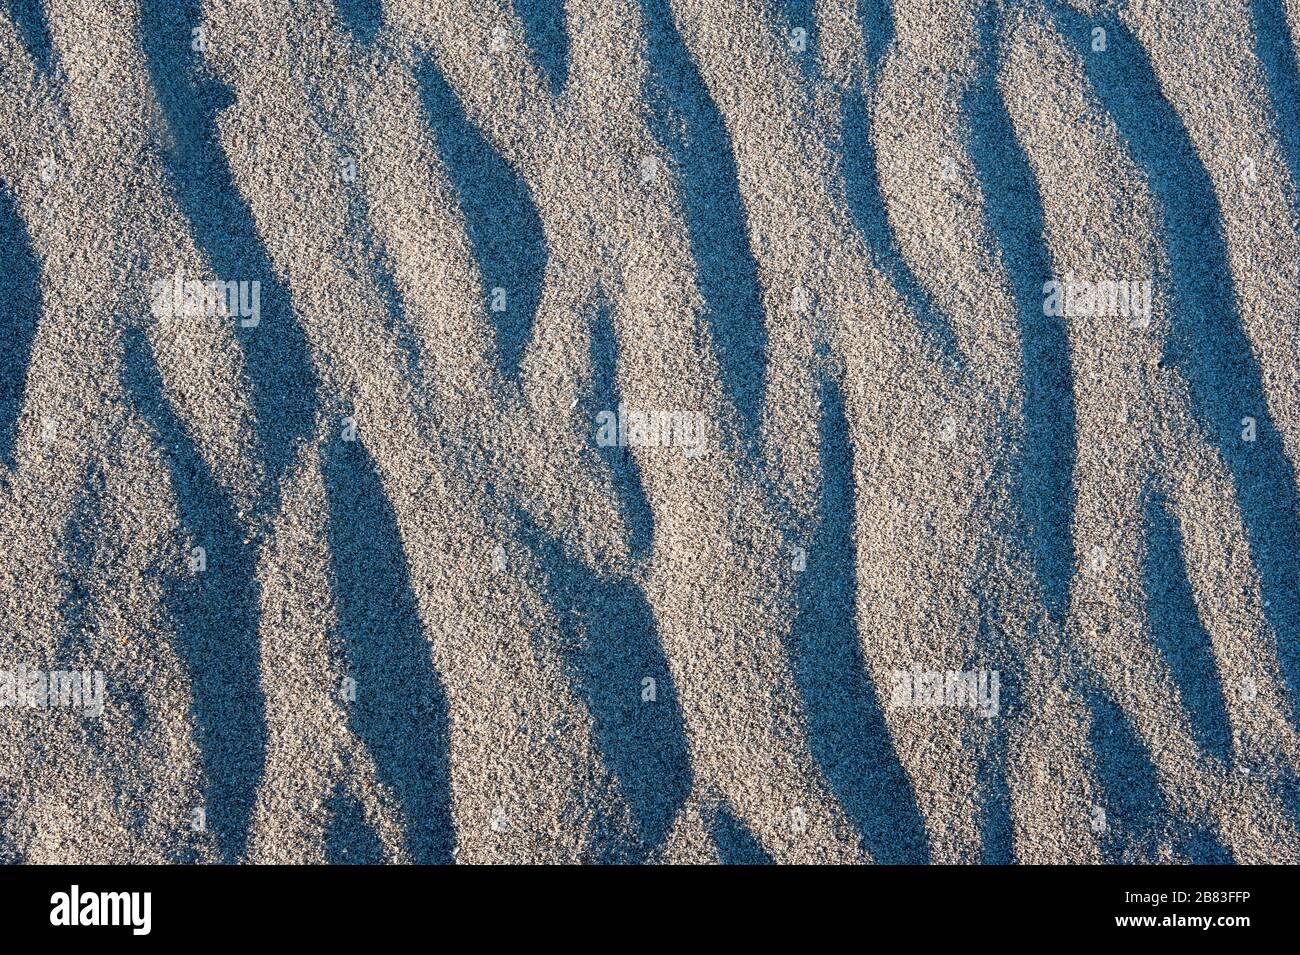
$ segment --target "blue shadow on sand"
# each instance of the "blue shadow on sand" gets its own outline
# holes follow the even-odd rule
[[[48,22],[45,14],[43,0],[8,0],[10,14],[21,39],[37,70],[43,72],[48,71],[55,58]]]
[[[1251,11],[1257,54],[1263,71],[1276,121],[1275,130],[1283,156],[1289,168],[1292,184],[1300,193],[1300,69],[1297,65],[1296,50],[1280,0],[1254,0]]]
[[[858,0],[858,18],[862,28],[869,80],[874,83],[881,62],[894,38],[896,32],[893,14],[893,0]]]
[[[929,291],[913,271],[903,255],[888,217],[879,181],[877,155],[871,134],[868,104],[869,91],[861,82],[846,91],[841,101],[843,116],[843,145],[840,156],[847,206],[878,267],[887,277],[934,347],[953,365],[960,363],[960,353],[948,318],[934,301]],[[894,34],[892,6],[887,0],[861,0],[858,11],[863,19],[868,82],[874,82],[884,55]]]
[[[361,802],[340,782],[336,787],[326,807],[329,819],[325,835],[327,864],[374,865],[386,863],[386,858],[382,844],[366,820]]]
[[[1026,539],[1048,611],[1059,623],[1066,610],[1074,560],[1071,524],[1075,500],[1073,477],[1075,462],[1076,421],[1069,344],[1063,319],[1043,315],[1043,285],[1052,276],[1052,263],[1044,238],[1044,215],[1041,197],[1029,160],[1020,145],[996,82],[999,56],[996,20],[989,12],[981,22],[981,69],[962,106],[970,131],[970,153],[985,196],[987,224],[998,244],[1019,314],[1024,392],[1022,410],[1024,434],[1014,465],[1014,493]]]
[[[260,238],[249,207],[236,184],[218,135],[219,114],[235,101],[229,86],[208,76],[200,54],[192,49],[191,29],[201,23],[199,0],[143,0],[139,32],[141,48],[171,142],[162,156],[177,203],[190,224],[195,241],[217,278],[228,281],[259,281],[261,293],[260,325],[245,328],[237,318],[230,319],[243,351],[260,448],[273,480],[293,461],[296,447],[313,428],[318,383],[307,340],[293,310],[288,291],[276,276],[273,265]],[[273,490],[265,508],[272,509],[279,493]]]
[[[1126,864],[1159,858],[1161,845],[1168,845],[1179,860],[1197,864],[1228,864],[1234,861],[1210,827],[1171,818],[1170,809],[1159,787],[1148,749],[1130,724],[1126,715],[1106,691],[1093,687],[1086,694],[1092,717],[1089,734],[1095,761],[1095,775],[1100,803],[1092,808],[1091,823],[1102,850],[1104,864]]]
[[[924,863],[930,861],[926,831],[909,778],[899,762],[881,705],[862,654],[855,602],[857,583],[854,537],[855,513],[853,458],[840,388],[829,373],[822,380],[821,459],[823,486],[817,533],[806,549],[806,567],[799,575],[798,612],[789,641],[792,668],[807,718],[811,751],[874,860],[886,863]]]
[[[651,130],[668,152],[677,172],[698,286],[705,303],[705,319],[711,331],[725,387],[740,415],[742,444],[757,445],[766,371],[767,331],[757,264],[751,249],[731,141],[724,122],[678,30],[667,0],[639,0],[645,17],[651,75],[645,94],[652,107]]]
[[[1008,774],[1013,771],[1008,757],[1009,737],[1008,723],[1023,711],[1022,687],[1024,680],[1024,667],[1019,657],[1006,641],[998,642],[996,633],[988,622],[996,617],[991,606],[985,606],[982,610],[976,646],[983,648],[985,656],[982,664],[996,669],[999,676],[999,715],[993,719],[987,750],[980,755],[976,771],[981,794],[981,864],[1013,864],[1017,862],[1015,846],[1014,825]]]
[[[190,435],[167,402],[147,338],[138,328],[124,330],[124,386],[142,417],[156,432],[159,450],[167,459],[181,524],[197,546],[205,549],[206,570],[191,572],[188,554],[176,554],[177,571],[164,577],[164,603],[175,624],[174,647],[189,672],[193,698],[194,737],[201,756],[206,823],[224,862],[237,862],[246,851],[251,813],[264,769],[267,735],[258,632],[260,586],[257,577],[257,551],[240,523],[230,497],[211,472]]]
[[[1168,809],[1158,785],[1156,773],[1144,743],[1131,726],[1125,714],[1105,690],[1093,689],[1088,700],[1091,717],[1089,738],[1095,761],[1096,781],[1099,787],[1100,805],[1092,807],[1092,827],[1101,844],[1104,862],[1114,864],[1156,858]]]
[[[654,537],[654,521],[652,511],[646,498],[639,469],[630,448],[596,446],[609,472],[619,495],[620,512],[629,529],[629,543],[630,555],[634,562],[649,556]],[[617,341],[613,321],[606,304],[598,308],[591,324],[591,354],[592,382],[591,393],[584,409],[585,419],[591,426],[593,438],[596,430],[596,416],[602,411],[618,412],[621,396],[617,383]]]
[[[329,540],[338,636],[344,661],[356,686],[356,700],[345,703],[351,727],[370,752],[379,780],[393,793],[403,813],[407,848],[413,863],[426,864],[451,862],[455,841],[451,812],[448,711],[444,688],[433,666],[430,644],[423,630],[396,519],[374,464],[362,441],[347,442],[337,435],[326,445],[322,467],[329,509]],[[366,839],[355,832],[347,841],[360,846]]]
[[[431,55],[421,58],[415,69],[424,108],[434,134],[437,149],[457,193],[488,301],[489,317],[495,321],[498,368],[507,381],[516,377],[530,339],[541,298],[547,251],[542,224],[526,183],[471,121]],[[492,311],[495,288],[504,291],[504,310]]]
[[[340,16],[353,36],[363,45],[370,46],[383,25],[383,11],[382,0],[333,0]]]
[[[1146,503],[1147,549],[1143,567],[1153,639],[1178,686],[1198,746],[1228,767],[1232,765],[1233,749],[1225,698],[1210,638],[1199,616],[1185,569],[1185,545],[1176,520],[1159,494],[1151,493]]]
[[[1089,80],[1145,173],[1163,215],[1162,239],[1168,254],[1172,298],[1170,335],[1165,344],[1163,364],[1179,369],[1189,385],[1193,415],[1232,473],[1253,564],[1260,576],[1265,615],[1276,636],[1281,667],[1291,693],[1293,722],[1300,704],[1300,570],[1300,509],[1293,467],[1284,452],[1282,440],[1265,403],[1260,367],[1241,325],[1223,232],[1220,206],[1210,178],[1176,109],[1164,98],[1147,54],[1135,37],[1118,20],[1099,21],[1108,30],[1109,50],[1095,53],[1086,46],[1092,21],[1058,4],[1058,14],[1068,36],[1079,37]],[[1256,418],[1256,440],[1248,443],[1241,438],[1243,417]]]
[[[724,865],[758,865],[773,864],[773,860],[763,849],[758,841],[745,825],[735,817],[725,803],[719,803],[716,808],[712,832],[720,863]]]
[[[536,61],[548,79],[553,95],[559,96],[566,86],[569,68],[569,46],[563,0],[513,0],[513,6],[524,27],[526,41]]]
[[[662,843],[692,788],[692,773],[676,688],[658,638],[653,614],[639,587],[631,580],[600,577],[580,561],[568,556],[560,545],[523,512],[519,512],[520,536],[542,567],[542,595],[557,614],[561,632],[561,655],[574,687],[586,703],[593,720],[595,740],[605,762],[618,781],[637,826],[637,844],[626,849],[631,857],[619,861],[641,861]]]
[[[888,217],[877,174],[877,156],[870,134],[865,95],[859,88],[846,93],[842,101],[844,116],[844,142],[842,164],[847,206],[880,271],[886,275],[932,345],[953,365],[960,363],[960,354],[950,321],[906,261]]]
[[[985,221],[998,246],[1019,319],[1024,394],[1022,408],[1023,432],[1012,462],[1012,492],[1021,542],[1031,559],[1049,618],[1041,635],[1050,641],[1066,615],[1074,559],[1071,523],[1075,500],[1073,484],[1076,432],[1072,372],[1067,333],[1061,319],[1043,315],[1042,285],[1051,277],[1052,263],[1044,238],[1044,211],[1039,187],[996,83],[1000,52],[995,13],[989,9],[980,22],[980,69],[961,106],[970,133],[969,152],[985,198]],[[1008,864],[1016,859],[1008,779],[1008,729],[1004,721],[996,721],[989,751],[981,761],[983,862]],[[999,642],[988,624],[988,608],[980,627],[982,645],[999,666],[1002,711],[1011,715],[1019,710],[1024,667],[1013,649]]]
[[[15,448],[17,433],[17,418],[21,411],[29,364],[41,314],[40,267],[32,248],[27,228],[7,187],[0,182],[0,309],[0,338],[6,345],[0,352],[0,465],[16,467]]]
[[[62,561],[60,615],[64,623],[64,630],[55,659],[72,669],[93,670],[98,668],[101,657],[96,607],[95,586],[103,586],[119,556],[113,548],[123,547],[125,542],[109,538],[106,547],[103,529],[117,518],[104,510],[110,503],[107,477],[101,464],[94,463],[86,477],[66,526],[60,546]],[[119,712],[125,711],[131,734],[141,739],[148,731],[149,709],[140,684],[125,674],[110,673],[105,676],[113,687],[112,700]],[[87,726],[88,739],[97,740],[103,733],[103,727],[96,721]]]

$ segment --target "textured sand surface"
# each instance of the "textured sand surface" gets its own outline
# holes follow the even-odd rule
[[[1300,0],[2,0],[0,26],[0,857],[5,862],[1300,862]],[[992,708],[898,694],[900,674],[997,674]],[[258,313],[157,307],[175,279],[245,283]],[[1050,280],[1079,289],[1130,281],[1149,294],[1149,313],[1048,307]],[[89,698],[28,692],[28,674],[102,673],[102,712]],[[638,410],[677,415],[665,446],[627,423]]]

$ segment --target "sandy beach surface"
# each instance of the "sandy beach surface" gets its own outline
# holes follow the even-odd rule
[[[1300,861],[1300,0],[7,0],[0,4],[0,862],[1246,863]]]

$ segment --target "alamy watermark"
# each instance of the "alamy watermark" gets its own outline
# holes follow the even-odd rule
[[[1071,274],[1062,279],[1051,279],[1043,285],[1044,302],[1043,315],[1058,317],[1112,317],[1129,319],[1132,327],[1145,328],[1150,324],[1152,311],[1152,284],[1151,280],[1109,279],[1097,281],[1078,280]]]
[[[999,671],[921,671],[899,670],[892,673],[893,686],[890,705],[898,707],[933,708],[966,708],[974,710],[982,717],[991,718],[998,713],[1000,705]]]
[[[56,892],[50,896],[51,911],[49,917],[50,925],[58,927],[98,926],[128,926],[136,937],[149,935],[151,931],[152,893],[147,891],[98,892],[81,890],[78,884],[72,884],[68,892]]]
[[[708,417],[700,412],[677,410],[647,410],[630,408],[621,403],[616,411],[602,410],[596,414],[597,444],[603,447],[681,447],[686,457],[692,458],[706,452]]]
[[[22,707],[31,709],[42,708],[81,708],[88,716],[97,717],[103,713],[105,681],[103,671],[30,670],[23,665],[16,671],[0,670],[0,708]]]
[[[241,326],[248,328],[256,327],[260,322],[260,281],[234,281],[188,279],[178,271],[172,277],[155,280],[151,287],[151,311],[156,318],[220,316],[225,317],[239,317]]]

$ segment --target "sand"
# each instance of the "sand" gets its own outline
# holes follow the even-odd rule
[[[0,859],[9,862],[766,862],[1300,862],[1300,200],[1300,3],[1295,0],[389,0],[14,0],[0,19],[0,715]]]

